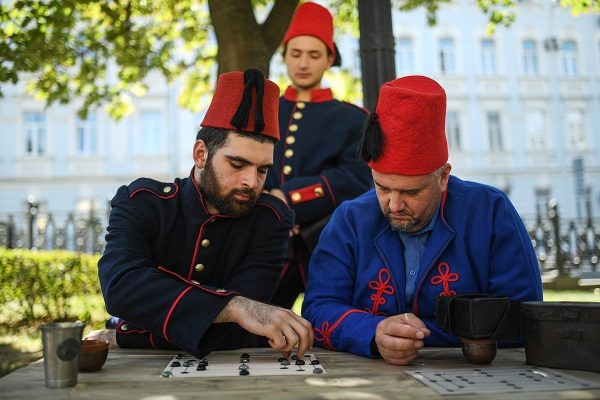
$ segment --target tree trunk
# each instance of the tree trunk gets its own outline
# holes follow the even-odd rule
[[[259,25],[256,21],[250,0],[208,0],[209,10],[218,46],[217,60],[218,64],[218,74],[235,70],[242,71],[247,68],[258,68],[267,76],[269,75],[269,66],[271,58],[279,46],[299,0],[276,0],[268,16],[263,24]]]

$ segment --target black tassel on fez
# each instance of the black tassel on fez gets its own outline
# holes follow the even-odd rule
[[[369,116],[364,131],[363,141],[359,151],[359,158],[365,161],[365,162],[376,161],[382,153],[383,141],[383,137],[376,112],[374,110]]]
[[[261,71],[256,69],[247,69],[244,73],[244,89],[241,102],[235,114],[231,120],[231,124],[240,130],[244,130],[248,125],[249,116],[252,105],[252,90],[256,89],[256,94],[255,121],[254,133],[258,133],[262,132],[265,126],[263,115],[264,78],[264,77]]]

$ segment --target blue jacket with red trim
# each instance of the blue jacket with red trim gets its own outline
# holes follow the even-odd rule
[[[301,225],[318,219],[332,212],[339,203],[362,194],[372,186],[372,177],[367,164],[356,157],[362,136],[362,129],[368,115],[365,110],[351,104],[334,99],[330,89],[316,89],[311,91],[311,102],[296,102],[297,91],[289,86],[279,104],[279,120],[281,139],[275,146],[274,163],[268,174],[265,185],[267,189],[279,188],[284,192],[290,205],[296,212],[296,223]]]
[[[371,357],[379,356],[371,349],[377,324],[386,317],[411,311],[422,320],[432,332],[424,341],[426,346],[457,346],[459,342],[457,338],[436,328],[434,314],[436,297],[457,294],[483,293],[506,296],[519,301],[542,300],[542,292],[540,271],[529,236],[515,209],[505,194],[494,188],[478,183],[463,181],[451,175],[447,190],[443,195],[438,218],[427,242],[418,274],[413,304],[405,305],[405,270],[402,242],[382,213],[374,189],[338,207],[323,232],[311,259],[309,279],[302,310],[302,315],[313,324],[315,332],[315,344],[330,349]]]
[[[217,349],[228,349],[257,346],[257,338],[233,323],[212,324],[213,320],[236,293],[259,301],[268,301],[272,296],[285,258],[290,230],[293,222],[293,213],[281,200],[263,193],[250,213],[238,218],[207,212],[201,192],[192,178],[177,179],[172,183],[163,183],[142,177],[130,185],[121,187],[113,199],[104,254],[99,262],[99,277],[108,313],[125,320],[117,326],[117,341],[120,347],[179,348],[199,357]]]

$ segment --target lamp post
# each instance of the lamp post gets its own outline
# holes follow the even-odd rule
[[[360,40],[359,42],[360,50],[362,83],[363,87],[363,103],[365,108],[374,110],[380,86],[384,83],[395,78],[394,39],[392,27],[392,17],[390,0],[358,0]]]
[[[39,203],[33,195],[29,195],[27,199],[27,207],[28,229],[29,247],[30,249],[34,247],[34,231],[35,221],[38,211]]]

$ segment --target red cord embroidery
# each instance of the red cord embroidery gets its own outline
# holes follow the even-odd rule
[[[373,302],[373,305],[370,312],[375,315],[388,315],[384,313],[379,313],[379,306],[386,304],[386,300],[383,296],[384,294],[388,295],[392,295],[395,293],[395,289],[389,283],[391,279],[391,276],[387,268],[382,268],[379,272],[378,277],[378,281],[369,281],[368,285],[370,289],[377,291],[371,295],[370,298]]]
[[[367,311],[355,309],[350,309],[343,314],[335,323],[330,326],[329,321],[324,321],[320,329],[315,327],[314,330],[314,339],[319,342],[322,342],[324,347],[329,350],[335,351],[335,347],[332,345],[330,337],[333,332],[338,326],[349,314],[357,312],[363,313]]]
[[[438,266],[438,271],[440,275],[432,277],[430,281],[433,285],[437,285],[442,284],[443,291],[439,293],[441,297],[454,295],[457,293],[453,290],[450,290],[449,286],[449,282],[456,282],[459,278],[459,274],[455,273],[450,273],[450,269],[449,265],[445,262],[441,262]]]

